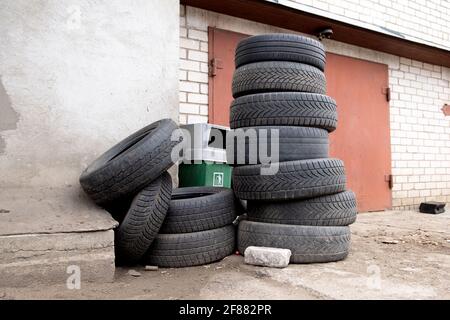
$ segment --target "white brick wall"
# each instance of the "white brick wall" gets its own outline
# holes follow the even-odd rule
[[[392,91],[390,106],[391,146],[392,152],[392,173],[394,177],[394,186],[392,193],[394,209],[415,209],[421,201],[428,200],[444,201],[450,203],[450,117],[444,117],[440,109],[444,104],[450,102],[450,69],[423,63],[326,39],[324,43],[329,52],[386,64],[389,66],[389,80]],[[207,53],[208,44],[207,31],[208,26],[249,34],[258,34],[272,32],[293,32],[287,30],[190,7],[182,8],[181,15],[180,117],[180,123],[207,122],[208,106],[208,76]]]
[[[186,10],[185,6],[181,6],[180,9],[180,111],[179,120],[181,124],[200,123],[208,122],[208,36],[207,29],[198,29],[194,27],[187,27]]]
[[[421,40],[450,48],[450,32],[449,28],[450,6],[450,1],[446,0],[337,0],[280,0],[279,3],[290,6],[294,6],[298,4],[304,5],[323,10],[336,15],[377,26],[398,32],[416,39]]]
[[[450,102],[450,78],[449,69],[422,63],[408,59],[400,58],[398,68],[389,68],[389,80],[392,91],[392,99],[390,104],[391,126],[392,172],[394,176],[393,205],[397,207],[415,208],[422,200],[434,200],[450,202],[450,119],[443,116],[440,107],[446,102]]]

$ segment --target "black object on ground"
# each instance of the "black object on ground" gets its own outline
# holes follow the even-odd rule
[[[133,134],[110,149],[97,159],[81,174],[80,182],[84,190],[95,202],[108,210],[121,223],[115,231],[116,262],[122,265],[131,265],[140,262],[162,267],[180,267],[204,264],[219,260],[232,253],[235,248],[235,229],[233,225],[238,210],[232,189],[205,187],[180,188],[174,191],[172,197],[172,179],[167,170],[178,160],[173,158],[172,150],[182,140],[172,141],[172,134],[178,127],[175,122],[169,119],[164,119],[149,125]]]
[[[293,263],[303,263],[328,262],[342,260],[348,255],[351,235],[349,227],[343,226],[307,226],[276,224],[272,224],[248,221],[243,220],[239,225],[238,236],[238,251],[243,254],[248,246],[255,246],[270,247],[290,249],[292,253],[290,260]]]
[[[143,259],[144,264],[156,265],[160,267],[185,267],[205,264],[220,260],[231,254],[234,250],[235,246],[235,226],[229,225],[224,227],[210,230],[189,233],[171,234],[159,234],[145,255]]]
[[[427,202],[423,202],[420,204],[419,211],[422,213],[436,214],[440,214],[445,212],[445,206],[446,204],[442,202],[438,202],[431,201]]]

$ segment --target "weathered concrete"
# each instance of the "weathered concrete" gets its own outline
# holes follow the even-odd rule
[[[6,146],[0,154],[0,183],[2,189],[15,187],[54,188],[77,186],[80,172],[94,159],[112,145],[145,125],[165,117],[178,119],[179,0],[138,0],[132,4],[117,0],[111,1],[49,1],[6,0],[0,2],[0,75],[6,96],[1,101],[8,101],[2,111],[6,108],[17,114],[12,120],[19,121],[14,125],[9,122],[0,132]]]
[[[244,260],[246,264],[260,266],[279,268],[284,268],[288,266],[291,255],[291,251],[288,249],[274,248],[250,246],[245,249],[244,255],[245,259]]]
[[[360,214],[356,223],[351,226],[353,235],[351,251],[347,259],[334,263],[299,265],[292,264],[283,269],[257,267],[244,264],[243,257],[232,255],[217,263],[205,266],[175,269],[160,269],[154,272],[144,272],[144,267],[135,269],[143,274],[137,278],[127,274],[127,269],[117,268],[114,283],[81,283],[81,290],[68,290],[64,284],[53,286],[31,286],[27,288],[0,288],[0,298],[7,299],[25,298],[30,299],[42,298],[77,299],[81,298],[142,299],[450,299],[450,280],[447,273],[450,268],[450,213],[438,215],[430,215],[411,212],[384,212]],[[387,238],[396,240],[397,244],[383,243]]]
[[[41,284],[64,284],[73,272],[70,268],[79,268],[81,281],[111,282],[114,277],[115,268],[114,259],[114,234],[113,230],[103,231],[75,233],[29,234],[0,236],[0,286],[22,287]]]
[[[112,229],[118,225],[108,212],[94,205],[80,189],[74,193],[73,188],[59,189],[46,189],[34,190],[30,188],[10,189],[0,191],[0,286],[26,286],[32,283],[64,283],[65,279],[69,276],[66,272],[68,266],[73,265],[80,267],[83,279],[87,281],[112,281],[114,274],[114,233]]]
[[[0,193],[0,236],[26,234],[58,233],[79,232],[90,232],[95,231],[108,230],[117,226],[117,222],[113,219],[109,213],[94,204],[83,192],[80,187],[76,186],[63,189],[46,189],[44,188],[37,190],[30,188],[15,188],[3,189]]]
[[[85,279],[111,279],[114,252],[112,228],[117,224],[106,212],[96,207],[80,190],[78,178],[83,169],[93,160],[111,146],[143,126],[162,118],[178,119],[179,5],[179,0],[136,0],[132,4],[121,1],[49,1],[5,0],[0,3],[0,251],[6,255],[0,258],[0,279],[11,284],[23,279],[18,285],[40,279],[59,281],[66,277],[65,270],[68,263],[80,264]],[[13,252],[30,254],[16,256]]]

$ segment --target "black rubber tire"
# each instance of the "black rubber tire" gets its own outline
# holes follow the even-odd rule
[[[281,126],[261,126],[257,127],[247,127],[233,130],[237,137],[241,136],[241,138],[231,138],[231,135],[227,139],[227,163],[233,165],[239,165],[260,164],[264,161],[280,162],[297,160],[321,158],[327,158],[329,146],[328,132],[322,129],[307,127]],[[260,159],[260,148],[261,144],[265,146],[267,152],[261,151],[272,159]],[[272,142],[272,130],[277,130],[278,134],[278,139]],[[277,159],[272,155],[272,146],[279,149]],[[244,138],[246,133],[250,135],[249,138]],[[242,154],[242,160],[237,156]],[[250,149],[253,149],[250,154]],[[273,152],[276,153],[276,148]]]
[[[327,227],[288,225],[280,224],[270,224],[243,220],[239,225],[238,234],[238,250],[243,256],[248,246],[258,246],[291,249],[290,263],[307,263],[330,262],[342,260],[348,255],[350,245],[351,235],[349,227]]]
[[[234,194],[232,189],[213,187],[187,187],[175,189],[172,194],[172,198],[167,215],[160,232],[166,234],[196,232],[219,228],[230,224],[236,219],[236,207]]]
[[[264,61],[289,61],[307,64],[318,68],[323,71],[325,68],[326,55],[324,47],[320,42],[312,38],[291,34],[266,34],[249,37],[240,41],[236,49],[236,53],[235,58],[236,68],[249,63]]]
[[[291,62],[279,61],[272,61],[268,62],[259,62],[245,65],[236,69],[233,76],[232,89],[232,93],[234,98],[250,94],[269,92],[289,91],[306,92],[322,94],[326,94],[326,82],[324,73],[320,70],[309,65]]]
[[[131,204],[131,206],[122,222],[115,232],[115,245],[117,261],[121,264],[133,264],[138,262],[148,249],[160,230],[169,207],[172,190],[172,180],[170,175],[166,171],[162,176],[151,183],[136,195]]]
[[[252,200],[269,200],[273,201],[282,200],[311,198],[345,191],[346,178],[345,174],[344,165],[341,160],[329,158],[331,159],[317,159],[283,162],[279,163],[278,171],[274,174],[270,175],[262,175],[261,170],[263,165],[253,165],[236,167],[233,171],[233,188],[237,197],[241,199]]]
[[[163,119],[147,126],[128,137],[114,146],[89,165],[83,172],[80,177],[80,183],[85,192],[99,205],[107,205],[115,200],[135,194],[173,165],[178,159],[171,159],[171,153],[173,148],[179,141],[171,141],[172,132],[178,128],[175,122],[170,119]]]
[[[201,265],[211,263],[222,259],[229,255],[234,251],[235,245],[235,226],[229,225],[224,227],[200,232],[177,234],[159,234],[150,248],[144,257],[143,262],[148,265],[155,265],[161,267],[184,267]]]
[[[230,111],[230,126],[232,129],[244,127],[273,125],[284,126],[301,126],[321,128],[331,132],[335,130],[337,125],[337,111],[336,102],[331,98],[325,95],[320,94],[293,92],[278,92],[274,93],[268,93],[249,95],[237,98],[232,103]]]
[[[276,202],[271,203],[254,201],[248,201],[248,206],[247,215],[249,221],[268,223],[295,225],[326,226],[347,226],[355,222],[357,215],[356,197],[352,191],[346,191],[340,193],[298,201]]]

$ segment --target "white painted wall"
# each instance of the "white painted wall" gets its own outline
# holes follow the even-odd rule
[[[331,40],[325,40],[324,44],[329,52],[386,64],[389,68],[389,83],[392,90],[392,99],[390,103],[390,117],[392,156],[392,172],[394,177],[393,200],[393,209],[416,209],[421,201],[428,200],[450,202],[450,117],[445,117],[441,110],[443,105],[450,102],[450,69],[436,65],[432,65],[346,44]],[[207,122],[208,116],[208,94],[207,90],[208,68],[207,52],[208,44],[207,30],[209,26],[251,35],[275,32],[293,32],[288,30],[195,8],[182,6],[180,10],[180,62],[180,123]]]
[[[70,1],[42,0],[38,1],[18,0],[1,0],[0,5],[0,157],[0,192],[8,192],[8,188],[21,188],[25,187],[40,188],[79,188],[78,178],[82,170],[96,157],[113,144],[145,125],[164,117],[178,119],[179,27],[179,0],[90,1],[86,0]]]

